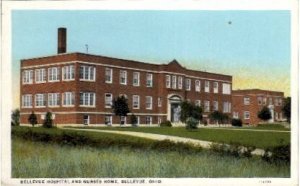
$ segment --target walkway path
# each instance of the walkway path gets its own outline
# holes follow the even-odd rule
[[[272,130],[268,129],[270,130],[264,129],[250,129],[252,128],[247,129],[231,128],[219,127],[221,128],[215,127],[202,127],[200,128],[209,129],[215,129],[230,130],[235,130],[244,131],[248,131],[263,132],[271,132],[286,133],[290,133],[290,131],[280,130]]]
[[[106,133],[110,133],[126,135],[139,137],[162,141],[163,140],[169,140],[175,142],[189,143],[194,145],[195,146],[200,146],[204,148],[210,148],[210,145],[214,142],[198,140],[194,139],[181,137],[165,135],[148,133],[139,132],[125,131],[106,130],[92,129],[86,129],[66,128],[61,128],[64,129],[71,130],[88,131]],[[254,155],[262,155],[264,152],[264,150],[260,149],[256,149],[251,153]]]

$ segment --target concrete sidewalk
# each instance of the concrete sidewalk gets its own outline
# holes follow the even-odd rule
[[[126,135],[144,138],[155,140],[159,140],[160,141],[165,140],[169,140],[174,142],[178,142],[187,143],[191,144],[195,146],[200,146],[204,148],[210,148],[210,145],[214,143],[214,142],[199,140],[188,138],[173,136],[157,134],[149,133],[138,132],[126,131],[105,130],[91,129],[85,129],[67,128],[63,128],[61,129],[84,131],[88,131],[104,133],[110,133]],[[256,149],[251,153],[254,155],[263,155],[264,151],[265,150],[260,149]]]

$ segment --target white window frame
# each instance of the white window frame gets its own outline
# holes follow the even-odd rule
[[[75,104],[75,93],[73,92],[64,92],[62,98],[63,96],[62,103],[63,107],[73,107]]]
[[[200,92],[201,90],[201,81],[199,80],[195,80],[195,90],[196,92]]]
[[[282,106],[282,98],[278,98],[278,106]]]
[[[190,91],[191,89],[191,79],[187,78],[185,80],[185,90]]]
[[[183,83],[183,77],[182,76],[178,76],[178,89],[182,89],[183,85],[182,87]]]
[[[218,106],[219,108],[218,104],[219,106],[218,101],[213,101],[213,111],[218,111]]]
[[[35,107],[37,108],[41,108],[46,107],[46,101],[45,96],[46,98],[45,94],[37,93],[39,94],[35,94]]]
[[[22,74],[23,75],[22,79],[22,83],[25,84],[32,84],[33,82],[33,70],[24,70]]]
[[[166,88],[171,88],[171,76],[169,75],[164,76],[166,77]]]
[[[206,100],[204,102],[204,112],[210,112],[210,101]]]
[[[146,76],[146,87],[153,87],[153,74],[151,73],[147,73]]]
[[[96,99],[96,94],[92,92],[80,92],[80,99],[79,106],[82,107],[95,107]]]
[[[48,107],[59,107],[60,105],[60,93],[48,93]]]
[[[47,78],[46,69],[44,68],[40,68],[42,69],[35,69],[35,83],[45,83],[46,81],[46,76]]]
[[[23,95],[22,96],[22,108],[32,108],[32,94],[25,94]]]
[[[263,103],[263,99],[260,95],[258,98],[257,96],[258,105],[262,105]]]
[[[227,83],[222,83],[222,94],[229,95],[231,94],[231,84]]]
[[[250,112],[248,111],[244,111],[244,119],[250,119]],[[246,117],[247,116],[249,117]]]
[[[273,98],[271,97],[269,97],[269,105],[273,105]]]
[[[218,87],[219,83],[217,82],[213,82],[213,93],[218,93],[219,85]]]
[[[162,97],[158,97],[158,107],[162,107]]]
[[[239,112],[233,112],[233,118],[238,119],[239,117]]]
[[[201,107],[201,100],[195,100],[195,105]]]
[[[133,72],[133,86],[140,86],[140,72]],[[136,83],[135,81],[136,79]]]
[[[120,74],[118,75],[120,75],[120,79],[119,80],[121,85],[127,85],[127,71],[125,70],[120,70]]]
[[[177,76],[172,76],[172,89],[176,89],[177,87]]]
[[[223,102],[223,113],[231,113],[231,102],[225,101],[227,102]]]
[[[73,65],[66,65],[68,66],[63,66],[62,71],[62,77],[63,81],[70,81],[75,80],[75,66]]]
[[[145,124],[150,125],[154,124],[153,123],[152,116],[146,116],[145,119],[146,120]],[[148,119],[149,119],[150,120],[148,120]],[[148,122],[149,121],[149,124]]]
[[[210,82],[206,80],[205,83],[205,92],[208,93],[210,92]]]
[[[250,97],[244,97],[243,100],[244,105],[250,105]]]
[[[95,81],[96,77],[95,79],[96,75],[96,67],[92,66],[82,65],[80,67],[80,81]]]
[[[49,68],[48,69],[48,82],[56,82],[60,81],[60,71],[59,67],[51,67]]]
[[[107,83],[111,84],[113,81],[113,69],[111,68],[107,68],[106,66],[105,71],[105,83]],[[108,79],[109,77],[109,81]]]
[[[127,123],[127,117],[125,116],[121,116],[120,120],[122,120],[120,122],[122,123],[123,120],[125,122],[122,124],[126,125]]]
[[[265,97],[263,97],[263,105],[266,105],[267,103],[267,98]]]
[[[105,118],[104,122],[106,126],[107,125],[111,126],[112,124],[112,115],[105,115],[105,116],[104,120]],[[109,123],[106,122],[109,121]],[[107,121],[107,119],[108,119],[108,120]]]
[[[105,108],[112,108],[113,102],[113,94],[109,93],[105,93],[105,98],[104,96],[105,100],[104,98],[105,104]],[[110,100],[108,100],[108,97],[110,97]]]
[[[132,98],[132,108],[135,109],[139,109],[140,107],[140,96],[138,95],[133,95]]]
[[[146,96],[146,109],[148,110],[152,110],[153,106],[153,101],[152,96]]]

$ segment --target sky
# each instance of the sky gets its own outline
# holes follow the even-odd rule
[[[232,11],[215,11],[193,10],[182,11],[176,10],[141,10],[137,11],[123,10],[88,10],[84,11],[72,10],[14,10],[12,14],[12,67],[13,73],[13,105],[16,109],[19,105],[19,96],[20,60],[30,58],[53,55],[57,54],[57,27],[67,27],[67,52],[86,52],[86,43],[88,47],[88,53],[93,54],[159,64],[165,64],[175,59],[183,66],[197,70],[225,74],[233,76],[233,89],[240,89],[257,88],[284,92],[286,96],[290,96],[291,32],[290,11]]]

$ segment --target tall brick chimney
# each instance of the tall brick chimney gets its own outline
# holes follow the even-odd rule
[[[66,33],[67,29],[62,27],[60,28],[58,28],[58,45],[57,52],[58,54],[62,53],[66,53],[67,48],[66,43],[67,37]]]

